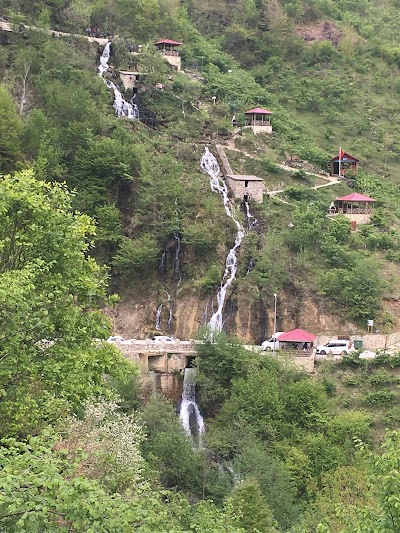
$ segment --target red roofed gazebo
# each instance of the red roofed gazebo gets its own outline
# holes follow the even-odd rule
[[[369,214],[373,212],[374,204],[376,201],[375,199],[365,195],[358,193],[352,193],[342,197],[335,198],[334,205],[336,209],[336,213],[345,214]]]
[[[370,197],[359,193],[352,193],[348,195],[336,198],[330,205],[328,211],[328,216],[332,217],[339,214],[343,215],[351,221],[353,231],[357,230],[357,224],[365,224],[370,222],[370,216],[373,212],[376,199]]]
[[[259,132],[268,133],[272,133],[271,116],[273,113],[272,111],[258,107],[245,111],[246,120],[245,118],[245,126],[252,128],[254,133],[261,133]]]
[[[313,348],[313,343],[317,336],[302,329],[295,329],[284,333],[279,336],[279,344],[283,343],[282,344],[282,350],[290,350],[301,351],[303,355],[308,355],[312,352]]]
[[[173,69],[180,71],[181,69],[181,59],[179,55],[179,47],[184,43],[168,39],[162,39],[154,43],[157,49],[164,57],[167,62],[171,65]]]
[[[165,55],[179,55],[179,51],[178,47],[182,45],[184,43],[168,39],[161,39],[155,43],[155,45],[159,51]]]

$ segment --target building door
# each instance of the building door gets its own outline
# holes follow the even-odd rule
[[[338,161],[334,161],[333,164],[333,175],[339,175],[339,163]]]

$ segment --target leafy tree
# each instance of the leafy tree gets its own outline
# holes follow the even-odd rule
[[[367,482],[366,498],[360,501],[354,502],[352,497],[350,502],[337,508],[336,512],[342,524],[343,533],[365,533],[373,531],[377,533],[387,533],[399,530],[400,526],[400,514],[399,477],[400,457],[399,453],[400,435],[399,430],[387,433],[383,446],[383,453],[371,452],[364,445],[359,444],[362,458],[367,469]],[[332,531],[325,521],[325,526],[321,523],[319,531],[328,533]]]
[[[9,171],[12,169],[20,155],[20,135],[22,131],[22,123],[17,112],[16,107],[10,94],[4,86],[0,86],[0,171],[5,172]]]
[[[204,409],[209,412],[215,412],[230,395],[230,389],[235,378],[246,374],[251,355],[248,351],[244,349],[238,341],[229,341],[227,336],[222,332],[213,342],[208,338],[196,346],[196,350],[199,357],[198,362],[199,373],[198,376],[198,382],[200,390],[201,404]]]
[[[373,259],[359,258],[350,269],[337,268],[329,271],[321,273],[320,282],[321,292],[331,298],[340,308],[345,308],[350,318],[360,321],[376,317],[381,305],[381,300],[385,285],[384,281],[380,278],[379,270],[379,266]]]
[[[246,532],[259,533],[277,533],[277,524],[261,490],[258,482],[254,479],[249,478],[236,485],[229,498],[229,503],[236,512],[236,523],[238,527],[242,527]]]
[[[0,388],[2,396],[1,425],[3,434],[25,434],[39,431],[42,426],[72,409],[77,410],[89,396],[108,392],[103,376],[110,373],[120,377],[125,372],[129,375],[134,369],[110,345],[92,342],[95,337],[105,337],[109,329],[107,320],[97,309],[98,304],[105,295],[105,275],[93,260],[87,257],[91,236],[94,232],[93,222],[87,216],[73,213],[71,209],[71,197],[64,185],[52,185],[35,179],[30,171],[6,177],[0,183],[0,315],[3,327],[0,342],[2,361],[0,372]]]

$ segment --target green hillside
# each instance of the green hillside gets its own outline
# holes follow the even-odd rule
[[[310,377],[283,360],[245,350],[240,342],[258,344],[272,331],[274,292],[278,299],[278,330],[289,324],[329,334],[363,332],[369,318],[384,335],[399,329],[400,227],[399,0],[3,0],[0,15],[0,311],[3,327],[0,339],[0,531],[199,532],[385,533],[399,531],[399,431],[398,356],[382,355],[372,362],[350,357],[338,364],[326,361]],[[256,223],[250,224],[240,199],[231,198],[234,212],[247,231],[238,252],[237,276],[228,290],[223,315],[225,331],[212,342],[207,336],[197,346],[198,388],[206,429],[201,446],[193,446],[169,401],[143,387],[138,368],[103,339],[116,332],[144,339],[154,334],[156,310],[165,305],[162,332],[192,338],[209,318],[237,229],[199,164],[206,145],[216,155],[221,144],[234,173],[262,177],[266,188],[263,203],[249,202]],[[377,199],[370,222],[353,229],[345,216],[326,217],[333,199],[354,192]],[[246,110],[258,106],[272,110],[273,133],[256,135],[244,127]],[[344,181],[328,177],[327,163],[341,148],[359,159],[359,172],[346,170]],[[181,42],[182,71],[172,70],[153,43],[166,38]],[[139,110],[139,121],[116,116],[112,84]],[[100,77],[98,67],[108,38],[111,42],[110,69]],[[139,73],[137,92],[123,86],[123,72]]]
[[[397,170],[399,154],[396,138],[399,117],[396,111],[398,88],[395,23],[398,17],[395,4],[379,6],[374,2],[268,2],[168,3],[93,2],[5,3],[4,14],[8,21],[83,34],[89,27],[113,37],[112,58],[113,71],[141,69],[144,73],[138,95],[143,125],[114,119],[111,94],[96,75],[97,49],[81,39],[63,37],[55,39],[28,29],[16,34],[3,32],[0,64],[5,90],[13,96],[14,104],[5,96],[2,100],[4,146],[3,172],[34,165],[39,178],[66,182],[78,191],[74,201],[76,208],[95,217],[98,224],[95,256],[110,266],[115,290],[126,293],[145,275],[155,300],[166,285],[169,291],[175,282],[160,278],[158,268],[164,250],[173,245],[175,230],[184,241],[182,280],[189,293],[212,296],[222,273],[224,247],[232,243],[233,229],[199,171],[198,163],[204,143],[231,143],[248,155],[260,155],[260,161],[233,162],[234,172],[253,172],[265,179],[268,190],[285,187],[293,201],[270,208],[254,206],[256,216],[263,220],[263,230],[248,243],[246,253],[256,264],[248,279],[255,299],[266,299],[266,292],[281,291],[300,301],[313,293],[334,312],[363,324],[366,316],[378,319],[381,328],[397,321],[382,310],[382,296],[396,294],[397,274],[388,277],[386,289],[378,280],[379,269],[391,270],[399,255]],[[340,146],[360,159],[361,172],[351,178],[354,188],[378,199],[378,208],[372,222],[355,235],[343,229],[340,236],[325,215],[327,205],[338,195],[353,191],[344,184],[313,193],[305,189],[317,183],[280,172],[274,164],[295,156],[322,170]],[[258,104],[273,109],[273,135],[255,137],[245,132],[232,139],[232,114],[243,125],[245,109]],[[173,73],[149,43],[165,35],[184,42],[182,56],[184,73]],[[357,282],[362,267],[369,272],[368,284],[374,288],[369,302],[349,301],[345,291],[364,292]],[[142,44],[142,54],[131,55],[125,43],[134,48]],[[342,287],[343,267],[349,274],[348,288]],[[252,335],[255,341],[265,334],[256,326]],[[282,221],[292,221],[295,229],[289,233]],[[280,252],[271,259],[270,241]],[[290,281],[278,272],[288,271],[288,256]],[[156,82],[165,85],[162,92],[155,89]],[[15,140],[8,136],[11,127]]]

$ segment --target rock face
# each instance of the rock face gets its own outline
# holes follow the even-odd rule
[[[223,313],[224,331],[239,338],[242,342],[250,344],[259,344],[273,332],[274,310],[273,294],[268,299],[256,290],[244,284],[241,288],[234,289],[228,296]],[[342,320],[327,305],[324,301],[310,296],[301,296],[286,293],[278,296],[277,315],[277,330],[287,330],[300,327],[316,334],[356,334],[359,328],[347,321]],[[210,300],[205,297],[192,294],[181,294],[168,306],[167,302],[163,307],[160,333],[174,336],[183,340],[195,338],[200,327],[206,325],[212,314],[212,306]],[[148,295],[137,298],[133,295],[120,303],[113,319],[116,331],[127,338],[142,339],[152,337],[155,331],[156,313],[161,301],[155,296]],[[168,323],[172,314],[172,332],[168,328]]]

